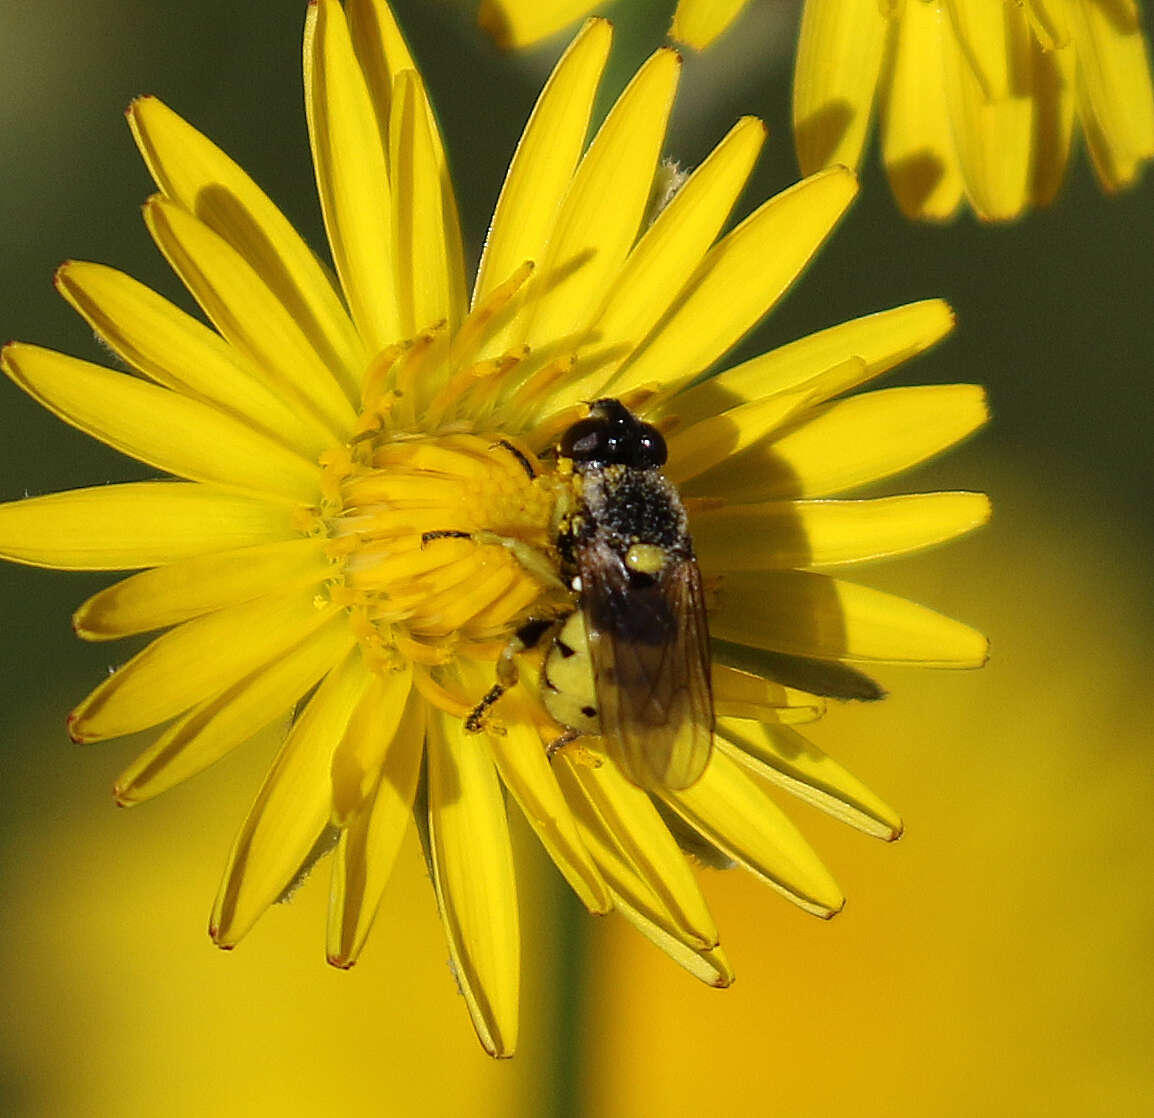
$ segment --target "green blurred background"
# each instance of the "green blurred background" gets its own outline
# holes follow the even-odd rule
[[[898,216],[873,158],[865,165],[863,196],[800,283],[742,350],[751,353],[856,315],[939,294],[960,314],[954,337],[891,382],[981,381],[990,388],[996,421],[968,447],[908,479],[908,489],[985,488],[995,496],[995,522],[982,534],[944,551],[867,572],[863,580],[929,603],[990,632],[995,658],[980,674],[885,672],[891,698],[873,709],[837,709],[812,736],[906,813],[907,837],[890,848],[788,804],[850,896],[846,912],[828,925],[805,916],[736,872],[706,881],[739,982],[727,993],[705,989],[616,923],[581,918],[526,834],[518,832],[525,945],[522,1047],[512,1064],[483,1056],[454,987],[415,840],[409,843],[364,960],[348,975],[323,964],[324,872],[229,956],[210,946],[204,924],[229,845],[275,742],[263,741],[157,802],[124,813],[112,807],[110,784],[139,743],[76,747],[63,734],[64,713],[132,648],[82,645],[70,633],[70,610],[108,579],[0,567],[0,607],[6,656],[0,698],[3,785],[0,968],[7,985],[0,1012],[0,1112],[13,1115],[390,1114],[805,1115],[1144,1114],[1154,1096],[1154,906],[1148,887],[1154,860],[1154,720],[1151,700],[1151,319],[1154,308],[1154,178],[1116,200],[1102,197],[1079,156],[1058,206],[1009,228],[911,226]],[[0,7],[0,259],[0,333],[100,360],[99,347],[50,287],[53,268],[68,256],[112,263],[190,306],[146,237],[137,207],[152,188],[120,114],[133,95],[155,92],[239,159],[316,245],[324,244],[309,165],[299,77],[301,1],[12,0]],[[472,26],[472,0],[393,0],[441,115],[473,261],[506,165],[540,83],[566,36],[521,58],[502,56]],[[743,112],[765,116],[772,132],[745,207],[797,177],[788,128],[789,68],[798,9],[786,0],[760,0],[706,57],[689,57],[667,151],[692,166]],[[147,476],[147,470],[72,432],[7,384],[1,385],[0,499]],[[606,4],[620,31],[605,94],[616,92],[667,28],[673,0]]]

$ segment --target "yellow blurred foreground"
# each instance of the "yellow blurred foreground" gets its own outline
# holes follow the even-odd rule
[[[1149,605],[1122,526],[1071,527],[1088,504],[1068,487],[1031,485],[1029,478],[992,486],[998,515],[987,532],[947,551],[863,576],[971,620],[993,636],[995,660],[983,673],[888,672],[891,699],[875,708],[837,708],[813,736],[906,813],[907,835],[892,848],[790,805],[850,896],[845,913],[827,924],[806,916],[740,873],[710,873],[706,886],[739,980],[727,993],[702,987],[613,919],[593,932],[583,1045],[583,1112],[608,1118],[653,1115],[1137,1115],[1154,1095],[1148,1047],[1154,1026],[1154,905],[1147,889],[1153,858],[1154,729],[1149,698]],[[259,1115],[545,1115],[556,1054],[552,947],[558,879],[523,840],[521,893],[526,945],[522,1046],[513,1062],[491,1062],[476,1043],[446,965],[447,953],[414,837],[404,853],[364,960],[347,974],[323,963],[324,883],[311,880],[230,955],[211,947],[204,926],[232,834],[257,786],[271,742],[263,743],[155,803],[117,812],[107,792],[131,745],[94,747],[66,765],[62,716],[73,696],[55,694],[18,729],[27,756],[54,759],[43,782],[27,775],[36,818],[11,830],[3,892],[2,1109],[13,1115],[100,1118]]]

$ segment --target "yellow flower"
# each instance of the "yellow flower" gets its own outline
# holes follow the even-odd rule
[[[876,99],[882,122],[882,156],[893,192],[902,211],[911,218],[947,221],[965,199],[982,220],[1005,221],[1053,200],[1064,177],[1078,119],[1100,184],[1110,193],[1131,185],[1154,154],[1154,102],[1147,46],[1136,0],[805,0],[795,74],[793,116],[798,158],[804,175],[837,164],[858,168],[869,134]],[[527,45],[598,6],[567,0],[484,0],[482,22],[505,46]],[[670,34],[675,39],[702,50],[727,28],[749,0],[679,0]]]
[[[506,49],[532,45],[570,25],[600,6],[599,0],[545,0],[541,3],[530,0],[480,0],[477,12],[478,24],[492,36],[499,46]]]
[[[895,198],[907,217],[947,220],[965,198],[979,217],[988,220],[1012,220],[1031,206],[1049,205],[1062,184],[1077,116],[1101,186],[1112,192],[1133,183],[1154,152],[1154,104],[1147,51],[1136,0],[1105,4],[1090,0],[1030,0],[996,3],[985,0],[911,0],[881,3],[876,0],[806,0],[795,74],[793,116],[798,157],[804,173],[834,163],[859,165],[876,93],[882,122],[882,156]]]
[[[483,1046],[497,1056],[516,1047],[519,966],[518,907],[504,793],[514,800],[573,889],[593,913],[615,909],[700,978],[724,986],[733,975],[683,849],[739,862],[807,910],[828,917],[842,906],[840,889],[769,794],[780,786],[872,835],[894,839],[902,827],[895,812],[792,728],[822,713],[816,690],[870,689],[857,661],[975,667],[986,658],[982,636],[929,610],[824,572],[935,545],[983,523],[989,507],[981,494],[937,493],[854,501],[823,499],[895,474],[969,435],[987,414],[978,387],[938,386],[842,395],[936,342],[953,324],[949,307],[933,299],[848,322],[701,379],[762,317],[805,266],[857,192],[853,174],[841,168],[814,174],[721,234],[764,140],[760,121],[741,119],[652,222],[650,198],[680,69],[677,54],[662,48],[641,67],[586,148],[586,135],[610,45],[609,24],[589,22],[544,87],[508,172],[469,298],[447,159],[419,76],[384,0],[316,0],[305,25],[306,108],[320,198],[339,287],[268,198],[234,162],[155,98],[133,103],[128,122],[161,192],[144,207],[148,231],[216,329],[189,316],[136,281],[102,264],[66,262],[57,287],[132,372],[116,372],[26,343],[4,347],[4,372],[63,420],[176,479],[103,486],[0,505],[0,553],[14,561],[64,569],[144,569],[92,597],[75,614],[76,631],[92,641],[166,630],[80,703],[69,722],[82,743],[166,726],[116,783],[121,804],[139,803],[201,770],[290,712],[294,722],[234,845],[211,919],[212,938],[228,949],[335,843],[327,952],[334,965],[350,967],[363,947],[411,815],[417,817],[457,979]],[[682,488],[711,600],[717,740],[706,774],[689,789],[646,794],[604,759],[595,737],[548,760],[544,746],[559,736],[533,685],[534,654],[482,732],[469,733],[464,720],[488,689],[509,636],[542,603],[555,603],[555,439],[605,393],[669,431],[669,477]]]

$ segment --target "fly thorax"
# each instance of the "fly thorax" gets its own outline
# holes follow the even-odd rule
[[[582,505],[586,520],[585,537],[599,536],[629,563],[631,569],[656,573],[660,568],[659,551],[678,558],[692,557],[687,515],[676,488],[659,470],[616,465],[589,469],[583,472]]]

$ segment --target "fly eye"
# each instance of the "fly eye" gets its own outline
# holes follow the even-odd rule
[[[605,460],[609,457],[616,442],[609,423],[602,418],[592,417],[580,421],[571,426],[563,437],[560,444],[561,453],[565,456],[580,462]]]
[[[561,454],[579,463],[647,468],[661,467],[667,460],[667,450],[664,438],[656,428],[635,418],[619,401],[608,398],[594,402],[592,414],[572,425],[561,438],[559,449]]]
[[[667,448],[665,440],[658,430],[648,425],[642,425],[638,440],[637,465],[641,467],[661,467],[667,462]]]

